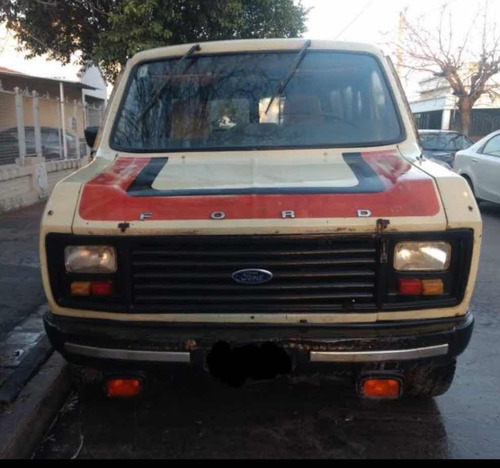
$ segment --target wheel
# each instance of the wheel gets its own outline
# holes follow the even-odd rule
[[[456,362],[454,359],[452,362],[446,365],[436,366],[418,367],[407,369],[404,373],[405,384],[404,389],[404,394],[406,397],[419,398],[429,398],[441,395],[448,391],[452,383],[455,374]]]

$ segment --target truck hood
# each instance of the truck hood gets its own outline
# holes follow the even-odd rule
[[[159,157],[120,155],[82,185],[72,231],[76,233],[128,231],[140,234],[172,231],[187,232],[191,230],[211,232],[227,231],[244,232],[270,229],[274,232],[304,231],[305,226],[313,231],[335,229],[374,231],[377,218],[389,219],[394,230],[413,225],[416,230],[421,223],[443,230],[446,222],[434,180],[428,175],[404,159],[395,147],[382,151],[344,152],[338,150],[266,151],[209,154],[205,153],[177,154]]]

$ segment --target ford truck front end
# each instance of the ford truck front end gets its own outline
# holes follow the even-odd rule
[[[468,311],[478,265],[482,226],[479,210],[466,182],[454,173],[422,157],[411,115],[391,62],[375,47],[361,44],[293,39],[218,42],[160,48],[136,54],[127,64],[96,139],[93,162],[57,184],[47,204],[42,221],[40,244],[44,285],[50,308],[44,320],[51,343],[76,367],[97,369],[104,377],[168,372],[174,366],[201,368],[236,386],[248,378],[267,378],[278,374],[325,373],[349,369],[360,393],[367,397],[434,396],[447,391],[453,377],[456,358],[468,345],[474,320]]]

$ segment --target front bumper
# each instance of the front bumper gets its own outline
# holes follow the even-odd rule
[[[302,326],[175,324],[129,323],[62,317],[47,313],[44,318],[45,329],[54,347],[70,362],[104,370],[121,368],[140,370],[151,367],[162,367],[173,365],[206,368],[207,357],[216,343],[225,342],[232,348],[240,348],[246,346],[259,346],[270,343],[285,351],[290,358],[292,371],[300,372],[305,369],[317,371],[328,370],[333,365],[339,366],[376,365],[381,362],[399,366],[424,361],[448,362],[463,352],[468,344],[472,333],[474,320],[471,314],[455,319],[418,321],[407,323],[402,322],[317,326],[306,325]]]

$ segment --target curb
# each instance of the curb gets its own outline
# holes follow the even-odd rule
[[[0,404],[13,403],[25,385],[37,372],[42,365],[52,355],[53,349],[44,330],[42,316],[48,309],[47,304],[43,304],[13,329],[9,333],[4,341],[0,346]]]
[[[43,336],[34,348],[28,351],[26,358],[21,363],[18,368],[6,381],[0,388],[0,403],[10,403],[14,402],[24,386],[32,376],[34,376],[43,363],[47,361],[52,353],[53,349],[47,337]]]
[[[68,395],[71,387],[68,366],[60,354],[54,352],[47,362],[41,367],[39,371],[28,383],[21,392],[15,402],[9,406],[6,412],[0,415],[0,459],[9,459],[30,458]]]

